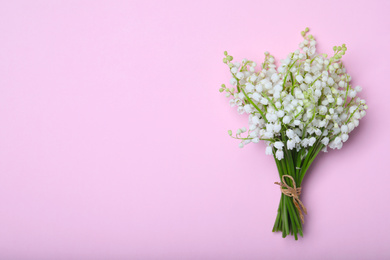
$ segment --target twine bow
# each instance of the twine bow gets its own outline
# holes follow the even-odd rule
[[[299,186],[297,189],[294,179],[289,175],[283,175],[282,178],[282,182],[284,183],[275,182],[275,184],[279,185],[282,193],[287,196],[293,198],[293,202],[299,213],[302,223],[304,223],[304,217],[302,211],[302,209],[305,214],[307,214],[307,210],[303,204],[299,199],[299,195],[301,194],[301,189]],[[292,186],[294,187],[288,186],[284,178],[287,177],[291,179],[293,185]]]

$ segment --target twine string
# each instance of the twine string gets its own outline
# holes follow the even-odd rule
[[[302,209],[305,214],[307,214],[307,211],[305,207],[299,198],[299,196],[301,193],[301,189],[299,186],[297,189],[294,179],[289,175],[283,175],[282,178],[282,183],[276,182],[275,183],[275,184],[280,186],[281,192],[285,195],[293,198],[293,202],[299,213],[302,223],[304,223],[304,216],[302,212]],[[292,183],[292,187],[287,184],[285,178],[286,177],[287,177],[291,179]]]

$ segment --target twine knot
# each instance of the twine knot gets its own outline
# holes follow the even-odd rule
[[[294,179],[289,175],[283,175],[281,179],[283,183],[275,182],[275,184],[279,185],[282,193],[287,196],[293,198],[293,202],[299,213],[302,223],[304,223],[304,217],[302,211],[302,209],[305,214],[307,214],[307,210],[303,204],[299,199],[299,195],[301,194],[301,189],[299,186],[297,189]],[[294,187],[289,186],[285,181],[285,177],[287,177],[291,179],[293,185],[292,186]]]

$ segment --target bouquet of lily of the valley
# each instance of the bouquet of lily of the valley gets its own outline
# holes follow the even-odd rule
[[[316,54],[316,42],[313,36],[308,34],[309,28],[301,32],[303,40],[299,45],[299,49],[289,54],[277,67],[273,56],[265,51],[265,59],[261,66],[260,70],[256,70],[256,63],[245,58],[241,63],[233,61],[233,57],[226,52],[222,62],[227,63],[232,76],[230,80],[231,87],[221,86],[220,92],[225,92],[227,97],[231,97],[230,102],[231,107],[236,107],[239,114],[249,114],[249,127],[238,129],[235,135],[229,129],[228,134],[236,139],[241,139],[239,147],[264,140],[267,145],[265,153],[274,156],[281,181],[274,183],[280,186],[281,196],[273,231],[281,231],[284,238],[290,233],[297,241],[299,233],[303,237],[302,227],[306,210],[302,202],[299,198],[302,182],[308,169],[320,151],[326,152],[328,147],[334,149],[341,149],[343,145],[348,139],[350,132],[359,125],[359,120],[365,116],[367,107],[365,100],[356,96],[363,89],[359,86],[351,87],[351,76],[347,73],[341,59],[347,49],[345,45],[333,47],[334,54],[331,58],[326,54]]]

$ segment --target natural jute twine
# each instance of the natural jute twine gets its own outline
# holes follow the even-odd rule
[[[279,185],[282,193],[287,196],[293,198],[293,201],[295,206],[298,210],[302,223],[304,223],[304,217],[302,211],[302,209],[305,214],[307,214],[307,210],[303,204],[299,199],[299,195],[301,194],[301,187],[297,188],[294,179],[289,175],[283,175],[282,178],[282,182],[284,183],[275,182],[275,184]],[[287,177],[291,179],[293,186],[293,187],[288,186],[284,178]]]

